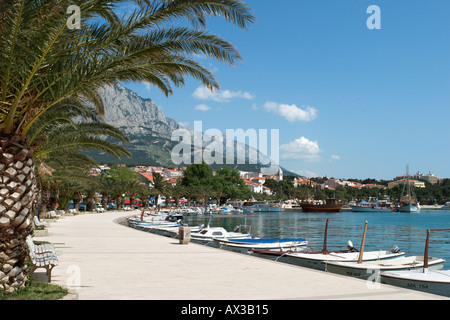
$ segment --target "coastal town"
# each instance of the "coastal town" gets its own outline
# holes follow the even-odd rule
[[[437,185],[444,180],[431,173],[425,174],[417,173],[410,176],[402,175],[396,176],[390,181],[386,181],[371,179],[362,180],[352,179],[341,179],[322,177],[318,177],[310,178],[298,176],[284,176],[280,166],[274,175],[264,175],[259,172],[252,172],[240,170],[234,170],[239,176],[251,192],[251,198],[259,200],[324,200],[316,197],[326,197],[326,195],[333,197],[337,195],[336,191],[347,189],[362,190],[362,192],[353,194],[355,198],[342,200],[360,200],[361,194],[370,196],[377,195],[389,194],[389,190],[399,189],[406,183],[410,184],[411,188],[420,189],[425,189],[427,184],[433,185]],[[154,186],[154,179],[155,175],[160,176],[165,184],[174,188],[181,184],[185,171],[187,167],[173,168],[168,168],[161,166],[132,166],[128,167],[124,164],[113,165],[124,170],[129,170],[138,174],[140,183],[151,188]],[[302,186],[319,192],[315,194],[299,194],[295,192],[287,193],[288,197],[275,197],[280,194],[274,184],[284,182],[285,190],[290,187],[293,190],[303,190]],[[107,174],[111,167],[106,164],[103,164],[90,170],[90,175],[96,177],[102,174]],[[165,201],[165,195],[161,194],[159,196],[160,201]],[[439,206],[437,202],[429,205],[430,208]],[[370,189],[376,189],[378,193],[370,193]],[[441,202],[446,203],[448,198],[443,198]],[[216,176],[216,171],[212,171],[212,175]],[[226,205],[226,200],[238,200],[229,198],[224,201]],[[250,199],[240,199],[243,200],[252,200]]]
[[[302,185],[314,186],[323,189],[335,190],[339,186],[346,186],[359,189],[364,188],[392,188],[404,182],[408,177],[401,175],[395,177],[387,186],[376,183],[362,183],[350,180],[330,178],[321,183],[317,183],[311,178],[297,176],[292,178],[292,182],[294,187]],[[183,173],[186,167],[173,169],[160,166],[133,166],[128,168],[139,174],[144,182],[149,183],[153,181],[153,174],[157,173],[161,175],[167,183],[176,186],[183,176]],[[263,185],[268,178],[277,181],[283,181],[283,171],[280,167],[275,175],[263,175],[262,173],[237,170],[248,187],[255,193],[261,193],[272,194],[271,189]],[[434,174],[425,174],[417,173],[409,178],[410,182],[417,188],[425,188],[425,181],[434,184],[438,183],[441,179]],[[91,175],[96,176],[103,171],[107,171],[111,167],[105,164],[101,164],[98,168],[91,168]],[[118,167],[128,167],[124,164],[119,164]]]
[[[345,3],[340,1],[172,0],[0,0],[0,300],[144,300],[151,310],[163,310],[165,317],[239,315],[282,317],[298,309],[299,300],[349,300],[353,306],[355,300],[449,300],[450,294],[450,182],[448,136],[439,129],[447,127],[448,103],[448,52],[448,0],[409,2],[406,12],[404,3]],[[51,308],[29,309],[32,314],[55,315]],[[2,315],[19,310],[4,303]]]

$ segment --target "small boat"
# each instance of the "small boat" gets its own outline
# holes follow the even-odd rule
[[[402,196],[401,196],[399,205],[397,209],[395,209],[399,212],[416,213],[420,212],[420,206],[414,193],[414,190],[410,184],[409,167],[407,164],[406,179],[403,185]],[[405,186],[406,188],[406,194],[405,191]]]
[[[421,271],[420,270],[406,271],[391,271],[381,272],[381,281],[384,283],[397,286],[445,296],[450,297],[450,270],[430,270],[428,260],[429,239],[431,231],[450,231],[450,229],[428,229],[425,247],[424,258],[425,263]]]
[[[304,247],[309,242],[302,238],[271,239],[265,238],[251,238],[249,239],[230,239],[226,240],[220,239],[215,239],[214,241],[216,246],[219,248],[241,253],[253,253],[253,250],[273,250],[282,251],[295,250],[300,247]]]
[[[202,244],[214,244],[214,239],[222,239],[226,240],[233,239],[248,239],[252,238],[251,234],[247,233],[235,232],[229,232],[222,227],[212,227],[206,226],[208,227],[204,227],[197,232],[191,233],[191,241]]]
[[[234,213],[234,209],[235,210],[233,206],[229,205],[226,205],[219,207],[219,213],[223,215],[231,214]]]
[[[450,209],[450,202],[446,202],[441,208],[442,209]]]
[[[390,212],[392,211],[391,204],[385,201],[381,201],[377,199],[369,199],[368,201],[364,200],[363,200],[356,204],[351,206],[352,211],[355,212]]]
[[[177,210],[178,213],[185,215],[201,215],[203,214],[203,210],[201,208],[197,207],[192,207],[188,208],[182,208]]]
[[[299,252],[283,252],[264,250],[255,250],[252,252],[258,255],[263,255],[275,257],[275,260],[279,260],[291,264],[325,271],[325,267],[322,261],[358,261],[358,259],[362,259],[362,261],[372,261],[396,258],[406,253],[400,252],[399,248],[395,246],[388,250],[382,250],[365,252],[362,256],[360,252],[353,247],[353,244],[350,240],[347,244],[347,250],[328,251],[326,246],[327,238],[327,232],[329,219],[327,219],[324,236],[324,246],[322,251],[307,250]],[[366,221],[365,232],[367,225]]]
[[[303,212],[340,212],[342,207],[342,203],[341,202],[337,202],[336,199],[326,199],[324,203],[302,202],[300,205],[302,209]]]
[[[373,277],[379,278],[380,272],[391,271],[397,271],[404,270],[408,271],[413,270],[419,270],[423,268],[424,264],[424,256],[404,256],[387,260],[358,262],[358,261],[347,262],[337,261],[324,261],[325,270],[329,272],[354,277],[361,279],[376,279]],[[445,262],[445,260],[440,258],[429,257],[428,260],[429,269],[438,270],[442,269]]]
[[[243,213],[256,213],[275,212],[281,212],[281,206],[278,204],[274,203],[270,203],[266,201],[248,201],[243,204],[241,208],[242,208]]]

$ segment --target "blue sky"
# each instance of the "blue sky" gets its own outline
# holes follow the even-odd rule
[[[124,84],[143,97],[153,99],[166,115],[192,128],[194,121],[203,121],[203,129],[216,128],[223,132],[227,129],[280,129],[280,163],[285,168],[304,176],[325,176],[339,178],[366,178],[389,179],[404,173],[409,162],[410,172],[433,173],[441,177],[450,178],[450,133],[448,124],[450,113],[450,23],[448,19],[450,0],[346,0],[342,1],[328,0],[309,1],[305,0],[247,0],[258,21],[246,32],[216,17],[208,22],[209,30],[233,43],[243,56],[244,61],[235,67],[203,58],[199,60],[216,75],[222,91],[211,94],[203,90],[199,82],[189,78],[184,87],[174,90],[174,95],[167,98],[156,88],[143,84]],[[377,5],[381,11],[381,29],[368,30],[366,22],[372,14],[366,12],[370,5]]]

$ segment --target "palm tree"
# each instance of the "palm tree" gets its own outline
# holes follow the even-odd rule
[[[203,55],[231,64],[242,59],[236,48],[226,41],[206,31],[206,16],[220,16],[242,28],[246,28],[254,19],[248,7],[240,0],[134,0],[139,8],[127,17],[119,17],[114,10],[123,0],[3,0],[0,7],[0,173],[4,187],[10,180],[15,182],[2,197],[0,204],[0,248],[15,257],[14,274],[0,288],[10,293],[25,285],[27,278],[25,262],[27,251],[25,237],[31,233],[31,208],[35,197],[36,185],[33,151],[29,143],[29,132],[34,123],[40,119],[46,111],[60,105],[68,107],[86,107],[87,101],[93,104],[101,115],[106,108],[97,92],[97,88],[120,81],[144,81],[156,86],[168,95],[173,93],[172,86],[182,86],[186,76],[191,76],[210,89],[219,87],[214,75],[194,59]],[[67,9],[71,4],[80,7],[82,29],[69,28]],[[174,23],[181,18],[187,18],[192,22],[185,26],[179,26]]]
[[[94,161],[79,151],[95,149],[106,152],[119,158],[123,156],[129,157],[130,153],[123,147],[113,142],[107,141],[104,137],[114,137],[123,143],[128,142],[127,137],[118,129],[100,121],[94,111],[89,109],[82,110],[75,108],[63,108],[59,106],[45,112],[34,124],[30,129],[29,136],[29,143],[34,150],[34,159],[39,168],[37,172],[38,186],[38,198],[41,194],[40,201],[41,215],[45,212],[47,204],[55,211],[58,198],[60,185],[65,181],[80,184],[86,188],[88,210],[92,210],[96,181],[87,174],[90,168],[97,165]]]
[[[158,203],[159,195],[163,195],[166,194],[166,189],[168,188],[169,184],[166,182],[161,174],[157,172],[156,172],[154,173],[153,174],[153,179],[150,183],[150,187],[152,188],[152,192],[155,196],[155,207]]]

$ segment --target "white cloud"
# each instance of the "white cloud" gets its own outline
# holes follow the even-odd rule
[[[311,178],[312,177],[317,177],[318,175],[317,173],[307,170],[295,170],[294,172],[302,176]]]
[[[143,83],[146,89],[146,90],[150,91],[151,90],[151,86],[153,85],[149,84],[151,83],[145,82]]]
[[[201,100],[211,100],[217,102],[228,102],[234,98],[240,98],[250,100],[254,99],[254,96],[247,92],[239,91],[222,90],[218,90],[212,91],[205,87],[201,86],[196,89],[193,94],[192,94],[194,98]]]
[[[304,109],[297,107],[294,103],[293,105],[283,104],[268,101],[262,106],[268,111],[274,112],[286,118],[289,122],[302,121],[306,122],[314,120],[317,116],[318,110],[314,108],[309,106],[305,106]]]
[[[195,106],[195,108],[193,109],[200,111],[207,111],[211,110],[211,107],[208,106],[204,104],[202,104]]]
[[[331,158],[331,160],[339,160],[340,158],[340,156],[338,155],[332,155]]]
[[[318,141],[312,141],[304,137],[299,138],[286,144],[280,145],[281,157],[283,159],[294,159],[303,160],[316,161],[320,159],[319,155],[321,151],[318,145]]]

